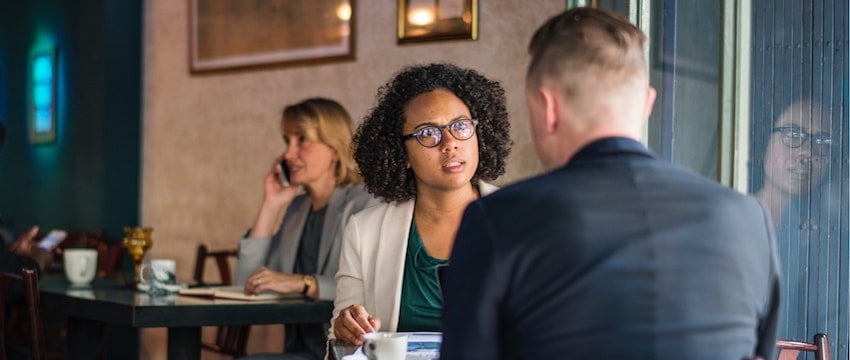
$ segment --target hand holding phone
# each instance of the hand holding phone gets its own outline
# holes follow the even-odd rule
[[[289,169],[286,160],[281,160],[279,164],[280,169],[279,174],[279,179],[281,183],[285,186],[290,186],[289,177]]]

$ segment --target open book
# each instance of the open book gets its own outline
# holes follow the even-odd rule
[[[208,287],[181,288],[178,294],[188,296],[197,296],[219,298],[239,300],[250,300],[248,301],[265,300],[294,299],[304,297],[300,294],[283,294],[272,292],[266,292],[255,295],[247,295],[243,293],[244,286],[212,286]]]

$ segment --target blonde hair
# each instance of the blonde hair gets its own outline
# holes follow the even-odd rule
[[[529,52],[532,57],[527,76],[528,84],[541,85],[545,77],[556,82],[569,98],[599,95],[586,93],[598,89],[609,91],[632,85],[647,86],[648,78],[644,49],[646,38],[642,31],[620,15],[591,8],[574,8],[550,19],[536,31],[529,44]]]
[[[299,103],[287,106],[283,111],[281,121],[281,130],[284,126],[284,123],[288,122],[296,124],[301,128],[305,137],[312,141],[319,141],[329,146],[336,152],[338,159],[335,171],[337,186],[348,186],[360,183],[361,179],[355,162],[352,155],[352,143],[353,131],[351,118],[347,111],[336,101],[324,98],[310,98]]]

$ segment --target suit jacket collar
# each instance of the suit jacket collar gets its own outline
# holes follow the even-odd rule
[[[324,268],[329,257],[333,239],[336,234],[341,231],[340,214],[343,210],[343,203],[346,197],[347,189],[338,187],[333,192],[328,203],[323,224],[323,229],[320,241],[320,247],[318,255],[317,268],[320,274]],[[293,269],[304,227],[307,217],[311,210],[312,204],[307,196],[305,200],[298,203],[294,203],[287,211],[295,211],[292,223],[293,226],[285,230],[287,233],[283,238],[283,242],[280,246],[281,249],[296,249],[296,251],[281,251],[283,269]]]
[[[325,267],[329,257],[334,237],[342,230],[341,227],[344,221],[340,221],[343,214],[347,194],[350,188],[346,188],[336,187],[328,203],[323,225],[323,229],[318,257],[317,268],[321,274]]]
[[[375,281],[374,298],[377,309],[389,309],[389,328],[395,331],[398,325],[399,311],[404,266],[408,237],[413,215],[415,200],[409,200],[402,202],[394,202],[389,204],[381,225],[379,244],[376,256],[379,265],[375,272],[376,276],[386,276],[387,281]]]
[[[650,151],[641,143],[632,139],[620,137],[610,137],[597,140],[590,143],[577,152],[567,163],[565,167],[575,166],[585,162],[592,161],[602,157],[630,154],[649,157],[654,157]]]

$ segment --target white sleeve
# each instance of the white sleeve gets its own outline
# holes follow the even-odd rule
[[[352,305],[357,304],[363,305],[365,301],[365,291],[363,277],[363,270],[361,253],[362,251],[359,227],[358,224],[358,216],[353,216],[344,229],[342,245],[339,264],[339,269],[335,277],[337,286],[332,319],[336,319],[340,311]],[[331,321],[331,327],[329,330],[329,338],[334,340],[333,321]]]

